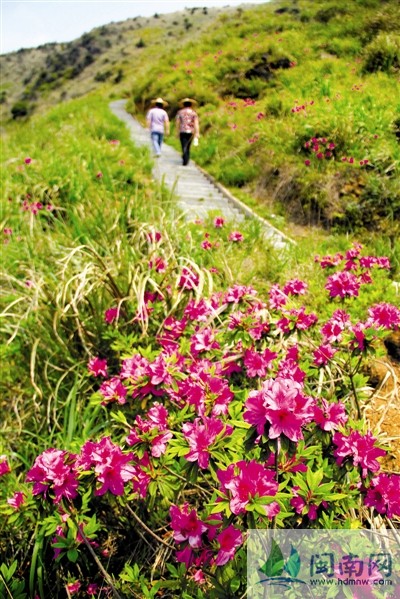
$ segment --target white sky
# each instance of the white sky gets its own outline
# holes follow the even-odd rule
[[[187,7],[212,7],[237,6],[248,3],[255,4],[262,4],[269,0],[221,0],[0,0],[1,6],[1,29],[0,50],[2,54],[24,48],[36,47],[49,42],[65,42],[74,40],[95,27],[108,24],[113,21],[120,21],[138,16],[149,16],[183,10]]]

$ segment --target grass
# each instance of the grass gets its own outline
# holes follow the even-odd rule
[[[271,284],[294,278],[313,280],[306,307],[323,315],[326,308],[322,274],[312,257],[346,250],[368,218],[380,235],[362,232],[356,238],[367,241],[367,252],[390,257],[393,278],[399,280],[400,250],[396,234],[398,143],[392,129],[399,108],[392,103],[395,78],[389,71],[363,75],[359,44],[378,5],[373,2],[361,19],[346,2],[335,2],[346,11],[346,19],[333,18],[328,27],[315,19],[318,6],[305,0],[298,3],[301,17],[280,17],[264,7],[222,17],[205,36],[199,31],[188,44],[184,39],[174,55],[149,46],[154,32],[145,33],[147,61],[157,56],[157,66],[142,64],[135,74],[134,109],[142,115],[148,99],[171,89],[171,114],[192,80],[191,93],[199,99],[202,133],[195,159],[254,209],[293,236],[297,242],[287,254],[279,254],[264,242],[258,223],[250,221],[241,226],[244,241],[235,245],[228,240],[231,225],[216,230],[212,217],[204,224],[188,223],[181,218],[170,192],[152,181],[150,152],[135,147],[123,125],[110,113],[107,103],[118,88],[106,82],[104,96],[98,92],[39,111],[27,121],[7,124],[3,143],[4,197],[0,215],[3,240],[0,306],[0,326],[2,370],[0,406],[4,415],[0,428],[0,455],[8,455],[14,470],[4,480],[1,510],[8,509],[4,501],[17,488],[25,491],[24,478],[38,453],[53,446],[76,451],[85,441],[110,428],[107,406],[100,405],[86,367],[91,356],[106,356],[113,366],[138,349],[153,354],[152,342],[166,316],[178,313],[185,297],[178,284],[184,267],[192,269],[199,278],[193,295],[198,299],[233,284],[253,285],[264,296]],[[31,592],[50,584],[42,565],[51,551],[41,528],[35,527],[37,518],[32,499],[30,526],[18,514],[0,528],[0,551],[21,564],[21,576],[27,573]],[[245,70],[266,50],[276,59],[288,54],[297,66],[276,72],[270,82],[245,82],[257,96],[254,105],[226,92],[235,77],[241,83]],[[305,143],[312,135],[324,136],[336,145],[337,158],[305,168]],[[362,292],[356,317],[362,319],[369,304],[383,300],[398,304],[398,292],[377,273],[375,291]],[[364,170],[339,162],[340,156],[369,157],[373,168]],[[120,314],[118,328],[105,322],[105,310],[118,307]],[[148,308],[147,297],[162,290],[166,301]],[[161,257],[167,272],[151,270],[148,263]],[[159,230],[163,237],[162,247],[148,237]],[[292,113],[292,107],[311,102],[305,112]],[[328,228],[313,228],[315,213]],[[206,238],[213,244],[208,252],[201,247]],[[117,417],[112,427],[122,431]],[[166,291],[165,280],[173,281]]]
[[[297,202],[288,212],[298,222],[320,224],[343,231],[359,231],[363,228],[385,231],[390,228],[396,235],[400,203],[396,181],[400,158],[398,142],[394,130],[400,107],[393,99],[396,95],[396,71],[390,68],[364,73],[364,66],[368,56],[363,40],[377,12],[378,4],[370,3],[361,14],[357,3],[337,2],[330,13],[325,13],[314,4],[306,1],[298,3],[299,13],[280,15],[274,13],[276,3],[220,17],[211,31],[173,53],[161,52],[156,66],[152,63],[135,76],[132,110],[139,115],[152,97],[162,94],[170,100],[170,115],[174,116],[179,98],[190,92],[198,101],[203,138],[197,152],[197,160],[224,184],[246,189],[249,195],[268,198],[272,211],[276,211],[273,202],[286,203],[281,177],[269,177],[270,171],[286,172],[299,187]],[[308,156],[303,147],[305,141],[313,137],[327,137],[336,146],[332,159],[320,161],[313,159],[308,169],[303,165]],[[247,69],[263,60],[264,55],[270,64],[283,56],[293,62],[292,68],[273,70],[269,80],[246,79]],[[371,221],[370,211],[364,209],[373,196],[377,179],[380,183],[380,194],[387,198],[379,211],[384,217],[382,226],[378,220]],[[347,192],[347,183],[360,179],[363,190],[362,196]],[[341,185],[326,186],[326,180],[336,175]],[[398,10],[392,2],[385,9],[385,14]],[[254,97],[254,105],[245,105],[245,97]],[[352,156],[352,167],[341,161]],[[359,206],[359,215],[353,214],[352,205]],[[304,104],[304,110],[292,111]],[[368,167],[359,164],[368,159]],[[331,15],[326,25],[325,14]],[[336,194],[342,198],[338,204]]]

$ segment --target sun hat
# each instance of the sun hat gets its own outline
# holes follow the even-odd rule
[[[197,104],[197,101],[191,98],[190,98],[187,97],[181,100],[180,100],[179,104],[182,106],[186,103]]]
[[[168,105],[168,102],[167,102],[160,97],[159,97],[155,99],[150,103],[155,104],[159,104]]]

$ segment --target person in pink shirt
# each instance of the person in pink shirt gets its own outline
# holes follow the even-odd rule
[[[169,117],[164,107],[169,104],[160,97],[151,102],[155,105],[148,111],[146,117],[147,127],[150,131],[152,146],[156,157],[160,157],[162,144],[164,136],[169,134],[170,126]]]
[[[197,102],[189,98],[184,98],[179,104],[183,107],[177,112],[176,119],[177,131],[178,131],[182,149],[182,160],[184,166],[188,164],[190,159],[190,147],[193,140],[198,139],[199,135],[199,121],[198,116],[192,106]]]

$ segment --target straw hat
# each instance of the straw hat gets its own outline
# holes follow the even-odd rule
[[[159,97],[155,99],[150,102],[155,105],[156,104],[163,104],[165,106],[169,105],[168,104],[168,102],[164,100],[160,97]]]
[[[197,104],[197,101],[191,98],[190,98],[187,97],[181,100],[180,99],[179,105],[182,106],[186,103],[189,102],[192,104]]]

